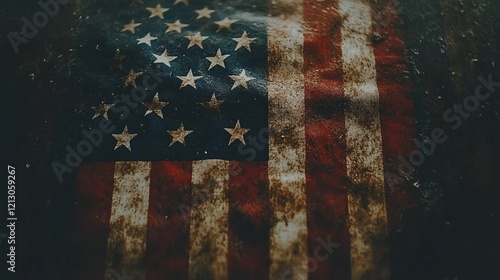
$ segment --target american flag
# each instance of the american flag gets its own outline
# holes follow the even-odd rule
[[[74,86],[81,89],[81,106],[77,109],[78,123],[66,127],[68,138],[84,161],[77,169],[74,227],[77,261],[72,278],[80,279],[390,279],[390,261],[389,222],[397,223],[398,215],[386,206],[395,186],[383,178],[386,173],[397,174],[398,158],[414,149],[415,123],[403,43],[394,26],[398,5],[386,5],[383,10],[386,22],[381,27],[373,6],[368,0],[306,1],[291,0],[243,1],[146,0],[142,1],[107,1],[83,4],[80,26],[76,32]],[[78,144],[87,138],[88,145]]]

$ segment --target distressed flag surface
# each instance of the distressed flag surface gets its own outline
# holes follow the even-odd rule
[[[343,0],[336,2],[279,1],[268,3],[259,1],[219,2],[186,1],[166,2],[107,2],[89,5],[76,37],[84,37],[83,44],[76,48],[78,86],[82,91],[81,123],[78,127],[88,142],[102,140],[77,170],[76,238],[83,260],[73,274],[76,279],[115,279],[119,272],[140,279],[294,279],[321,278],[386,279],[390,277],[390,262],[386,197],[390,190],[384,181],[384,170],[390,170],[394,154],[403,154],[409,147],[400,144],[412,138],[414,130],[408,78],[401,75],[405,68],[401,43],[392,29],[384,30],[389,36],[383,44],[376,45],[372,4],[363,0]],[[386,12],[393,16],[397,7],[388,4]],[[87,147],[77,145],[77,152],[86,156]],[[111,66],[97,61],[112,60]]]
[[[441,117],[448,107],[427,100],[457,89],[461,81],[450,72],[468,76],[483,74],[482,80],[462,82],[463,87],[490,80],[487,73],[466,72],[452,43],[462,36],[444,31],[452,22],[449,16],[441,21],[440,10],[451,11],[448,6],[425,0],[422,7],[430,18],[439,18],[439,24],[419,30],[422,19],[413,13],[414,3],[391,1],[350,0],[247,0],[75,1],[71,10],[79,18],[63,47],[68,49],[61,86],[72,93],[71,104],[63,106],[54,126],[50,170],[60,181],[71,186],[69,213],[68,252],[64,279],[98,280],[217,279],[426,279],[427,275],[452,277],[448,274],[420,271],[424,266],[413,255],[426,241],[417,236],[430,208],[437,206],[437,192],[427,191],[437,184],[450,185],[456,174],[441,177],[436,170],[448,168],[457,159],[435,152],[436,145],[455,132],[442,126]],[[446,39],[450,50],[436,45]],[[445,146],[460,150],[448,141]]]

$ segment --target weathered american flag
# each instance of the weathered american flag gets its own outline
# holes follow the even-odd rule
[[[398,6],[392,2],[378,10],[367,0],[314,1],[310,0],[235,1],[147,0],[143,1],[107,1],[85,5],[77,36],[78,84],[82,91],[81,123],[75,131],[98,129],[104,120],[111,128],[77,171],[75,241],[79,260],[72,276],[77,279],[390,279],[389,225],[399,220],[385,202],[392,194],[384,175],[387,171],[397,173],[397,157],[412,151],[415,129],[409,79],[403,54],[404,45],[394,27]],[[111,69],[99,61],[112,60]]]

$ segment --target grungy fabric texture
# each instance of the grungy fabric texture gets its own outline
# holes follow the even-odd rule
[[[0,82],[5,125],[2,164],[15,167],[15,230],[0,230],[1,279],[80,279],[84,280],[233,279],[498,279],[500,274],[499,174],[500,162],[500,23],[497,19],[500,3],[494,0],[331,0],[213,0],[58,0],[24,1],[5,0],[0,8],[2,64]],[[6,188],[0,205],[11,201]],[[0,220],[7,221],[8,212],[1,210]]]

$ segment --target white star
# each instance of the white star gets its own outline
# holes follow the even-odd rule
[[[217,100],[215,93],[214,93],[211,98],[210,101],[200,102],[199,104],[208,109],[211,109],[219,112],[220,111],[220,107],[224,102],[224,100]]]
[[[121,146],[123,145],[124,146],[130,151],[131,151],[130,141],[136,136],[138,135],[136,134],[130,134],[128,131],[128,129],[126,125],[122,133],[120,134],[112,134],[112,135],[117,141],[117,142],[114,149],[115,150]]]
[[[157,4],[157,6],[153,8],[147,7],[149,8],[145,8],[152,14],[149,17],[149,18],[158,17],[162,19],[164,18],[163,13],[169,10],[168,8],[162,8],[160,4]]]
[[[220,21],[216,21],[214,22],[218,25],[218,29],[217,32],[223,29],[229,29],[227,30],[231,31],[231,25],[236,22],[238,21],[236,20],[231,20],[226,17],[222,20]]]
[[[134,71],[132,68],[129,73],[124,79],[124,87],[129,86],[137,87],[136,83],[136,79],[141,75],[144,73],[142,72],[134,72]]]
[[[241,141],[245,146],[246,144],[244,138],[244,134],[246,134],[250,129],[241,128],[239,119],[238,121],[237,119],[237,123],[236,123],[234,128],[224,128],[231,136],[228,145],[229,145],[236,140],[237,140]]]
[[[211,10],[206,7],[202,8],[204,9],[199,10],[195,10],[196,13],[198,13],[198,15],[196,19],[206,18],[210,19],[211,17],[211,13],[215,12],[213,11],[215,10]]]
[[[167,131],[172,137],[172,139],[169,145],[169,147],[173,145],[174,143],[178,142],[184,145],[185,145],[185,137],[194,131],[188,130],[184,130],[184,128],[183,123],[181,123],[178,129],[174,131]]]
[[[151,42],[152,40],[156,40],[158,38],[156,37],[152,37],[149,32],[147,35],[141,38],[137,39],[138,43],[138,45],[142,43],[147,44],[147,45],[151,46]]]
[[[235,75],[229,76],[232,80],[233,78],[234,83],[231,89],[232,90],[237,87],[240,86],[245,87],[243,88],[248,89],[248,86],[247,81],[249,81],[254,79],[256,78],[246,76],[245,70],[242,70],[241,74],[237,76]]]
[[[214,57],[207,57],[205,58],[211,62],[211,63],[208,69],[209,70],[217,65],[222,66],[224,69],[225,67],[224,60],[231,55],[222,55],[221,52],[220,47]]]
[[[188,5],[188,0],[175,0],[175,1],[174,5],[180,3],[184,3],[182,4]]]
[[[113,104],[108,104],[102,103],[97,107],[93,107],[94,115],[92,119],[94,119],[99,116],[103,116],[107,121],[108,119],[109,121],[107,112],[112,106],[113,108]]]
[[[202,33],[198,32],[194,35],[185,36],[185,38],[189,39],[190,43],[189,41],[188,49],[195,45],[196,45],[202,49],[203,49],[202,41],[210,37],[206,36],[201,36],[201,34]]]
[[[124,25],[123,30],[122,28],[121,32],[128,31],[132,32],[130,33],[135,33],[135,29],[136,27],[141,25],[141,23],[135,23],[134,19],[131,19],[133,20],[129,23]]]
[[[250,43],[251,43],[257,38],[249,38],[245,30],[240,38],[231,38],[238,43],[237,44],[236,48],[234,49],[237,50],[242,47],[244,47],[249,51],[251,51],[250,47]]]
[[[179,21],[181,20],[176,20],[175,22],[171,23],[167,23],[165,24],[169,27],[168,28],[165,32],[165,33],[173,31],[178,31],[176,32],[181,33],[181,29],[188,26],[188,24],[184,24]]]
[[[153,62],[156,63],[162,63],[170,67],[171,67],[170,62],[171,61],[175,60],[178,57],[176,56],[169,56],[167,52],[167,50],[163,50],[165,51],[160,55],[152,54],[157,59]]]
[[[196,86],[195,81],[198,79],[202,78],[202,76],[193,76],[193,75],[191,68],[186,76],[178,76],[176,77],[182,80],[180,87],[181,88],[182,88],[188,85],[189,85],[196,89]]]
[[[148,109],[145,114],[145,116],[151,113],[155,113],[161,118],[163,118],[162,109],[164,107],[169,104],[167,103],[169,102],[161,102],[159,99],[158,93],[156,93],[156,94],[151,102],[144,103],[144,104]]]

